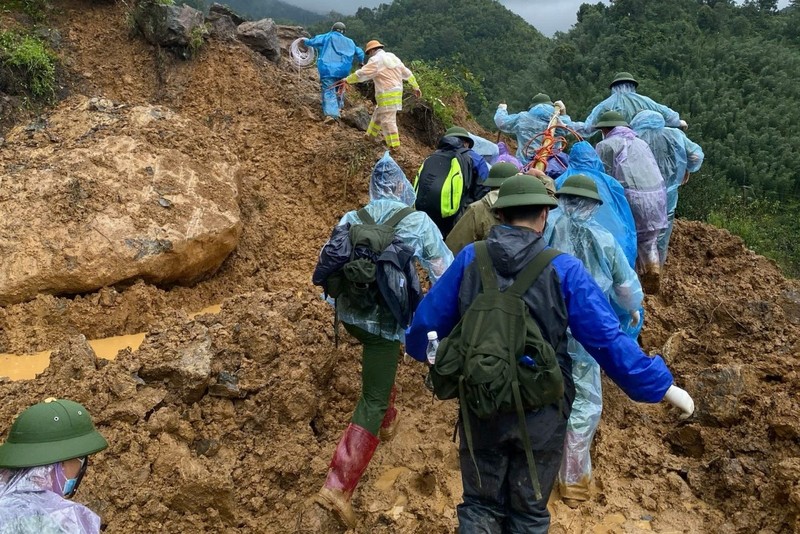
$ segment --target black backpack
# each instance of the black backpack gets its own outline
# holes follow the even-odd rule
[[[335,324],[338,345],[338,306],[343,303],[350,309],[368,311],[378,305],[388,310],[401,327],[406,328],[421,298],[421,290],[418,275],[413,261],[413,250],[396,237],[396,227],[405,217],[414,212],[413,208],[407,207],[397,211],[384,224],[377,224],[364,207],[357,212],[361,224],[337,226],[322,251],[312,279],[314,284],[322,286],[326,294],[335,300],[337,309]]]
[[[482,283],[482,291],[471,304],[451,333],[439,345],[431,376],[436,396],[442,400],[459,398],[466,441],[470,454],[475,462],[469,419],[471,413],[481,419],[488,419],[500,413],[517,413],[533,486],[538,500],[542,498],[533,456],[526,429],[524,412],[560,402],[564,392],[563,376],[553,347],[544,339],[522,296],[533,284],[545,268],[561,252],[549,248],[539,252],[519,274],[513,284],[503,291],[499,290],[497,278],[485,241],[475,243],[476,259]]]
[[[440,149],[428,156],[420,167],[414,181],[414,188],[416,195],[415,208],[428,214],[438,225],[440,221],[460,216],[465,204],[464,200],[468,197],[472,176],[472,163],[467,149],[460,148],[453,150]]]

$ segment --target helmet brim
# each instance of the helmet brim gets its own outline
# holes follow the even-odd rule
[[[85,434],[71,438],[52,442],[30,443],[5,442],[0,448],[0,468],[23,468],[47,465],[75,458],[79,458],[102,451],[108,447],[108,442],[99,432],[93,430]]]

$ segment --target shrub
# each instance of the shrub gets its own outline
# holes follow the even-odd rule
[[[0,31],[0,69],[6,73],[8,89],[14,92],[20,92],[27,93],[36,99],[49,100],[55,96],[56,84],[56,59],[44,42],[32,36],[18,34],[12,31]]]

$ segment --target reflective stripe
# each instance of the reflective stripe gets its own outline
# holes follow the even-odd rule
[[[345,78],[346,83],[351,84],[359,83],[358,82],[358,77],[356,73],[352,73]]]
[[[419,89],[419,86],[417,81],[414,75],[412,74],[408,79],[409,84],[415,89]]]
[[[385,134],[384,137],[386,144],[391,148],[395,147],[400,146],[400,139],[398,133],[392,133],[390,134]]]
[[[366,133],[370,135],[376,136],[381,130],[381,126],[371,121],[368,126]]]
[[[376,95],[376,101],[378,106],[398,105],[402,104],[402,90],[397,91],[392,91],[383,93]]]

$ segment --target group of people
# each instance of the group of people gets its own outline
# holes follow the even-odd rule
[[[458,422],[460,464],[464,494],[457,511],[460,532],[547,532],[550,520],[546,499],[557,484],[563,501],[573,507],[590,498],[592,471],[590,448],[602,409],[601,368],[632,400],[653,403],[664,400],[680,409],[684,418],[694,413],[692,396],[676,385],[662,357],[645,355],[636,341],[643,324],[644,291],[656,292],[670,234],[679,185],[702,164],[703,152],[685,136],[678,114],[636,93],[636,80],[622,72],[611,85],[612,94],[583,124],[570,120],[562,105],[539,93],[528,112],[509,116],[504,104],[497,109],[497,126],[515,135],[521,148],[538,135],[555,114],[574,131],[604,134],[596,147],[581,139],[561,156],[565,169],[533,169],[529,164],[537,150],[487,161],[476,152],[476,137],[460,127],[450,128],[420,167],[412,185],[387,151],[370,178],[370,201],[364,208],[345,214],[319,257],[329,273],[339,268],[351,285],[376,286],[367,306],[320,275],[319,266],[313,281],[324,289],[346,329],[363,344],[362,393],[350,424],[337,446],[318,502],[352,528],[357,522],[350,500],[379,443],[391,439],[397,428],[395,376],[400,347],[417,360],[431,364],[434,377],[440,349],[431,363],[431,341],[462,335],[461,324],[487,290],[518,293],[546,344],[553,349],[564,387],[556,402],[524,410],[524,423],[513,410],[483,419],[462,408]],[[401,295],[400,300],[419,303],[404,317],[387,311],[399,297],[381,284],[381,276],[351,278],[347,273],[354,262],[375,260],[380,274],[386,254],[363,239],[343,248],[340,235],[357,236],[379,227],[394,235],[394,246],[405,247],[405,257],[418,260],[430,276],[431,288],[423,297],[413,276],[396,285],[418,289]],[[530,356],[517,353],[520,362],[531,366]],[[514,283],[520,276],[526,281],[523,291]]]

